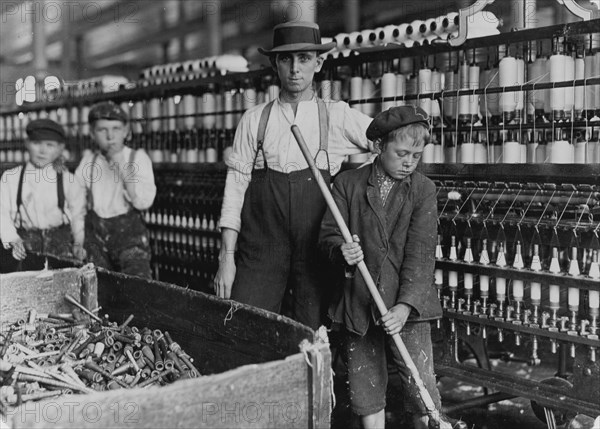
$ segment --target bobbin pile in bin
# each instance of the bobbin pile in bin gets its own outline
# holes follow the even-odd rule
[[[165,283],[150,281],[89,266],[78,268],[14,273],[0,276],[0,353],[1,398],[0,421],[2,428],[91,427],[224,427],[330,427],[331,401],[331,357],[326,336],[282,316]],[[15,346],[18,335],[35,330],[35,324],[44,326],[44,350],[31,334],[28,341]],[[124,375],[113,369],[113,357],[123,367]],[[57,337],[78,345],[69,347],[57,344]],[[114,343],[121,343],[123,351],[114,352]],[[18,386],[28,386],[29,391],[21,391]]]

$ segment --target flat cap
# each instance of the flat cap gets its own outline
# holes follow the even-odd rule
[[[66,135],[62,126],[53,120],[47,119],[37,119],[28,123],[26,127],[26,132],[29,140],[36,141],[46,140],[55,141],[61,143],[65,143],[66,139]]]
[[[117,120],[127,124],[129,118],[127,114],[120,106],[110,100],[105,102],[101,102],[94,105],[91,108],[88,115],[88,123],[92,124],[97,121],[102,119],[109,120]]]
[[[385,111],[378,114],[373,120],[367,129],[366,136],[369,140],[374,141],[385,136],[390,132],[396,129],[415,123],[421,123],[427,126],[429,123],[429,116],[422,108],[410,105],[411,106],[403,106],[393,107]]]

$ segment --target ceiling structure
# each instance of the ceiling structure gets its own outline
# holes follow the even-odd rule
[[[430,0],[426,1],[374,0],[117,0],[0,0],[0,73],[3,90],[1,105],[5,107],[13,103],[7,88],[18,79],[33,73],[58,76],[60,80],[68,81],[109,74],[136,79],[143,68],[165,63],[205,57],[220,53],[237,53],[245,56],[254,67],[267,64],[264,57],[258,54],[256,48],[271,44],[272,26],[287,19],[298,19],[303,7],[316,8],[316,20],[321,28],[322,35],[331,37],[340,32],[371,28],[392,23],[396,24],[438,16],[472,3],[468,0]],[[510,19],[512,2],[532,0],[499,0],[487,8],[505,19]],[[44,33],[38,51],[43,53],[42,70],[35,56],[35,31]],[[552,5],[556,11],[556,0],[537,0],[538,9]],[[352,23],[348,12],[350,8],[356,8],[357,15]],[[558,22],[567,22],[573,18],[563,13]],[[541,25],[547,25],[555,22],[545,22]],[[360,28],[349,28],[357,24]]]

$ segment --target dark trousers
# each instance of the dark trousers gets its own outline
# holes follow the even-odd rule
[[[17,231],[23,242],[28,255],[23,261],[18,261],[13,258],[11,249],[3,249],[0,253],[0,272],[6,273],[10,272],[19,271],[40,270],[44,268],[46,260],[48,261],[50,269],[62,264],[56,262],[61,260],[72,261],[74,257],[73,252],[73,240],[70,225],[65,224],[60,226],[43,230],[37,229],[27,230],[21,227]]]
[[[101,218],[93,211],[88,211],[85,222],[85,247],[89,261],[100,267],[148,279],[152,278],[150,265],[151,255],[151,249],[149,243],[149,234],[139,212],[131,211],[125,214],[110,218]]]
[[[320,222],[327,207],[316,182],[308,169],[287,174],[268,169],[253,171],[252,180],[246,192],[241,216],[242,222],[241,231],[238,239],[237,270],[231,296],[234,300],[279,313],[287,290],[291,292],[291,317],[313,329],[321,325],[323,318],[323,292],[324,260],[319,256],[317,245]]]

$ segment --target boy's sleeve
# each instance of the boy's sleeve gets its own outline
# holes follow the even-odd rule
[[[438,300],[433,284],[435,263],[434,257],[437,231],[437,203],[435,195],[435,186],[431,181],[426,181],[422,194],[425,196],[416,204],[411,217],[404,253],[404,258],[400,271],[400,286],[396,303],[403,303],[411,305],[420,315],[430,300]]]
[[[71,214],[71,228],[75,243],[83,244],[84,236],[84,223],[86,212],[86,189],[82,181],[77,180],[75,175],[71,181],[64,185],[67,189],[66,190],[67,200]]]
[[[20,240],[20,238],[13,222],[12,199],[14,195],[11,191],[10,176],[18,173],[17,169],[11,169],[3,174],[0,180],[0,238],[5,248],[8,248],[10,243]]]
[[[345,263],[339,247],[345,242],[341,232],[330,209],[328,208],[322,221],[319,238],[319,246],[321,250],[333,263],[340,264]],[[346,224],[348,224],[349,216],[349,209],[345,191],[343,187],[343,181],[338,179],[334,183],[332,191],[333,198],[337,205]]]

